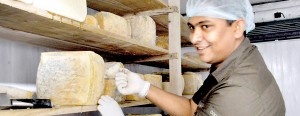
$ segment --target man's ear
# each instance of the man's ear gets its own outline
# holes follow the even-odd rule
[[[235,21],[232,26],[233,26],[234,30],[234,37],[237,38],[241,38],[243,35],[246,27],[246,23],[244,19],[239,19]]]

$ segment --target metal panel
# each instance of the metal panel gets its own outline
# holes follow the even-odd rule
[[[269,42],[259,43],[255,43],[258,47],[270,71],[271,71],[275,78],[283,95],[285,101],[286,109],[286,116],[295,116],[299,114],[300,114],[300,99],[299,101],[300,95],[299,89],[300,87],[300,80],[299,76],[300,68],[300,53],[299,55],[300,47],[300,40],[289,40],[285,41],[279,41]]]

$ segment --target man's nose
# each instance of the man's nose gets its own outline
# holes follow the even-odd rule
[[[195,28],[194,32],[190,33],[190,42],[194,45],[200,41],[202,41],[203,37],[203,33],[200,31],[202,30],[196,29]]]

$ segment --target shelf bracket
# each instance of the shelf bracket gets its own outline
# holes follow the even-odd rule
[[[177,7],[175,6],[170,6],[170,7],[159,9],[145,11],[136,13],[136,15],[150,16],[163,15],[170,13],[175,13],[173,12],[179,13],[179,11]]]
[[[176,53],[171,53],[171,54],[156,56],[148,58],[140,59],[133,62],[137,63],[148,62],[156,61],[160,61],[172,59],[178,59],[178,54]]]

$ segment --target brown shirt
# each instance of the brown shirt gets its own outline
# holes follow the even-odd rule
[[[285,107],[283,98],[278,86],[273,76],[268,69],[261,55],[256,47],[250,43],[249,39],[245,38],[241,44],[217,69],[212,65],[209,77],[205,80],[203,85],[195,94],[192,99],[199,106],[196,113],[197,116],[207,116],[205,115],[214,116],[285,116]]]

